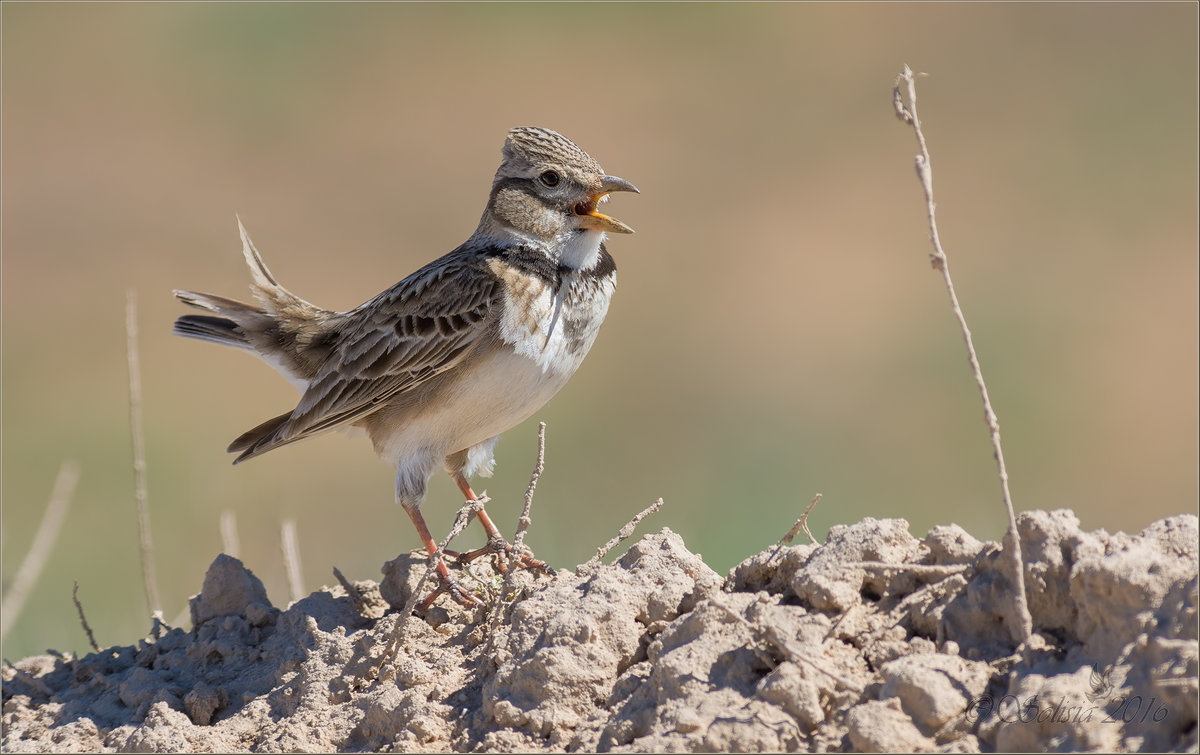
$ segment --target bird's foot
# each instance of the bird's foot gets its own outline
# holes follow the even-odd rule
[[[421,615],[426,613],[440,595],[448,593],[454,601],[465,608],[473,608],[485,604],[482,600],[464,588],[448,571],[443,563],[439,563],[438,575],[439,579],[439,586],[418,604],[415,612]]]
[[[446,551],[446,554],[454,558],[460,564],[466,564],[484,555],[493,554],[497,556],[497,568],[502,573],[507,573],[508,567],[508,562],[514,548],[502,537],[490,537],[486,546],[463,553]],[[523,569],[533,569],[544,575],[552,576],[556,573],[554,569],[544,562],[527,553],[522,553],[516,568]]]

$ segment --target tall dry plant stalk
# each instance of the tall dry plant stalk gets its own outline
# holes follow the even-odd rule
[[[302,572],[296,520],[290,518],[283,520],[281,527],[281,548],[289,590],[292,602],[302,599],[305,595],[302,582]]]
[[[127,357],[129,377],[129,411],[132,442],[134,479],[141,562],[145,594],[152,616],[161,619],[162,613],[154,564],[146,479],[146,462],[142,412],[142,395],[138,346],[137,311],[136,293],[131,289],[127,291],[126,314]]]
[[[68,460],[61,463],[44,513],[27,555],[22,562],[11,586],[0,602],[0,643],[17,619],[48,558],[49,553],[55,542],[69,508],[72,496],[79,478],[80,470],[76,462]]]
[[[1029,642],[1033,632],[1032,618],[1028,606],[1021,549],[1014,508],[1009,488],[1009,480],[1002,449],[998,419],[991,403],[971,334],[957,296],[950,273],[947,255],[942,247],[936,221],[931,158],[918,114],[915,76],[906,64],[896,81],[893,93],[893,102],[896,114],[903,121],[913,127],[920,149],[916,159],[916,169],[924,191],[932,245],[931,262],[934,269],[942,273],[954,315],[960,327],[967,349],[969,363],[980,393],[1000,478],[1002,499],[1009,521],[1004,547],[1010,558],[1011,570],[1010,578],[1014,584],[1013,608],[1017,621],[1013,628],[1013,639],[1023,644]],[[901,90],[901,81],[905,86],[906,92]]]
[[[240,543],[237,530],[236,517],[236,513],[230,509],[222,510],[219,520],[219,526],[222,543],[223,552],[231,557],[238,558],[240,551]]]

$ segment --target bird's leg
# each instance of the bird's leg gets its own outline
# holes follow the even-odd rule
[[[467,563],[489,553],[508,555],[513,549],[504,537],[481,505],[476,514],[488,537],[487,545],[464,553],[446,552],[460,563]],[[518,568],[529,569],[536,569],[545,574],[554,575],[554,570],[544,562],[523,554]],[[468,501],[476,501],[478,498],[463,474],[459,472],[452,475],[457,485]],[[502,573],[508,571],[506,562],[502,557],[498,562],[499,569]]]
[[[423,599],[416,609],[418,613],[423,613],[430,608],[438,596],[444,593],[449,593],[452,599],[461,605],[468,608],[484,604],[481,600],[466,590],[452,577],[443,559],[439,558],[436,567],[438,573],[439,585],[430,595]],[[437,547],[419,509],[419,505],[415,506],[404,505],[404,509],[409,515],[429,555],[435,555]],[[453,552],[445,551],[448,555]]]

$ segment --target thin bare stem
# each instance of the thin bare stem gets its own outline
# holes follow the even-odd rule
[[[791,543],[799,532],[803,531],[809,539],[811,544],[818,545],[820,544],[811,532],[807,525],[807,518],[816,505],[822,497],[822,493],[817,493],[811,500],[801,517],[796,521],[792,527],[778,542],[774,550],[768,559],[768,562],[774,559],[783,547]]]
[[[545,435],[547,426],[545,422],[539,422],[537,437],[537,453],[535,465],[524,499],[524,506],[513,541],[512,567],[514,568],[520,557],[517,551],[523,544],[524,537],[531,524],[531,508],[537,483],[544,470],[545,462]]]
[[[219,524],[223,550],[225,554],[235,558],[239,556],[240,545],[237,531],[236,516],[235,512],[231,509],[226,509],[220,514]]]
[[[69,508],[72,496],[77,484],[80,472],[78,464],[73,461],[65,461],[60,465],[48,503],[30,548],[19,568],[11,586],[0,603],[0,642],[16,621],[48,558],[49,553],[55,542]]]
[[[545,468],[545,435],[547,426],[545,422],[539,422],[537,437],[537,450],[534,468],[525,494],[523,511],[520,517],[509,557],[508,568],[500,592],[500,597],[495,606],[489,622],[488,635],[489,649],[494,646],[497,637],[496,632],[504,613],[503,604],[504,596],[511,594],[515,577],[522,553],[525,549],[523,542],[526,533],[531,524],[531,509],[535,490],[539,479]]]
[[[335,565],[332,570],[334,575],[354,604],[357,610],[360,614],[365,616],[367,611],[366,605],[356,586],[349,582]]]
[[[287,579],[292,602],[298,601],[305,596],[302,583],[302,573],[296,521],[289,518],[282,521],[281,529],[281,546]]]
[[[96,641],[92,630],[86,619],[82,605],[78,598],[78,593],[79,585],[77,579],[74,582],[72,597],[82,626],[87,636],[90,645],[95,652],[99,652],[100,649]]]
[[[146,597],[152,615],[161,617],[161,605],[155,571],[147,492],[145,443],[143,431],[142,396],[138,347],[137,311],[136,294],[131,288],[127,291],[126,312],[127,357],[129,376],[129,402],[130,424],[133,452],[133,465],[141,563]]]
[[[652,504],[638,514],[619,531],[617,535],[598,549],[596,555],[580,567],[580,573],[592,571],[600,565],[603,558],[622,541],[629,538],[637,527],[644,519],[660,510],[664,503],[663,499],[659,498]]]
[[[1014,609],[1017,621],[1013,629],[1014,640],[1023,643],[1029,642],[1033,631],[1032,618],[1028,608],[1022,556],[1014,509],[1009,488],[1009,480],[1003,456],[998,419],[993,409],[970,332],[953,284],[946,255],[942,247],[936,221],[931,158],[918,114],[915,75],[906,64],[897,79],[893,95],[893,105],[899,118],[913,127],[920,149],[916,159],[916,169],[924,191],[933,249],[931,260],[933,267],[942,273],[955,317],[960,327],[967,349],[969,362],[983,402],[985,419],[989,430],[1001,485],[1002,498],[1010,524],[1005,537],[1005,549],[1010,553],[1014,591]],[[901,81],[905,82],[907,93],[907,106],[900,86]]]

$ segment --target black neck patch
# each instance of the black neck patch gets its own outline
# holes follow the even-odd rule
[[[585,279],[598,279],[611,276],[616,270],[615,262],[602,243],[600,247],[597,263],[590,270],[576,271],[569,267],[557,264],[540,251],[525,245],[504,248],[494,247],[487,249],[484,253],[485,257],[501,259],[507,264],[526,274],[534,276],[546,282],[556,290],[560,287],[565,276],[576,274]]]

